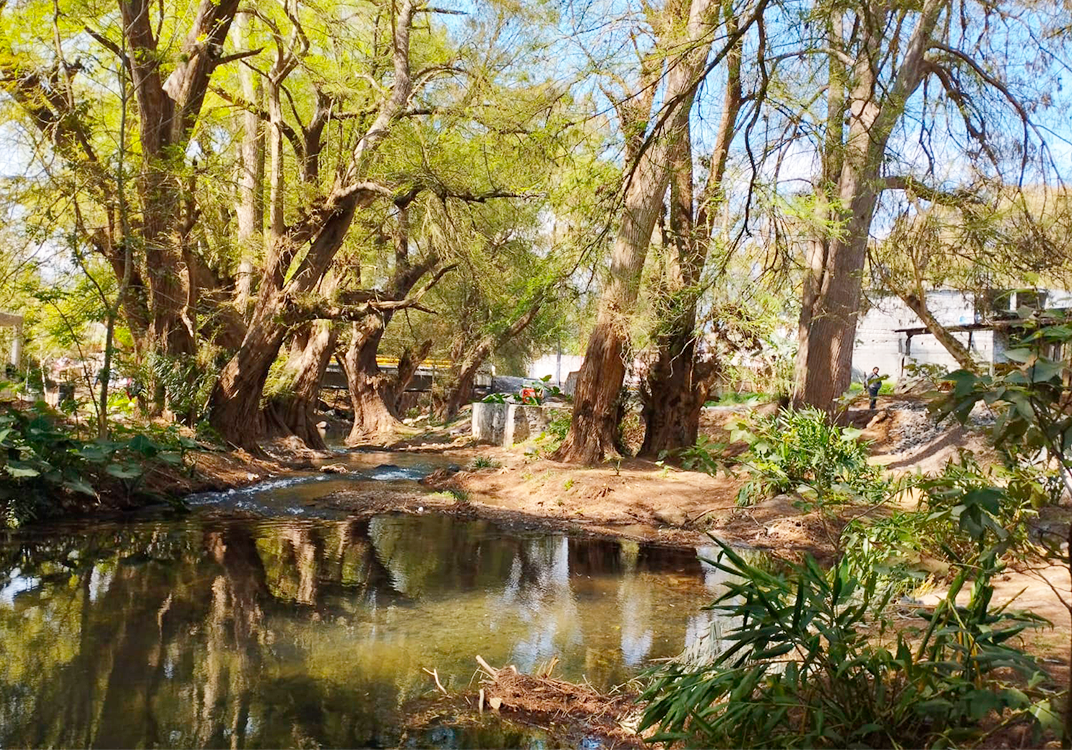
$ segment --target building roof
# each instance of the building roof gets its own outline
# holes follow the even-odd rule
[[[945,326],[945,330],[952,332],[970,332],[988,330],[1007,330],[1024,328],[1025,319],[1011,313],[1009,318],[997,318],[987,321],[956,325]],[[1060,322],[1052,314],[1060,314],[1065,317],[1072,315],[1072,308],[1053,308],[1042,311],[1051,319],[1043,322],[1055,323]],[[917,335],[926,335],[932,333],[926,326],[894,329],[896,333],[903,333],[910,337]]]

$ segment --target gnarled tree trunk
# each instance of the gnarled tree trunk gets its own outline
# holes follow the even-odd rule
[[[381,103],[377,115],[351,153],[348,166],[338,174],[332,187],[291,226],[281,230],[278,216],[271,217],[273,239],[261,278],[257,303],[241,348],[224,367],[213,392],[211,417],[213,425],[228,442],[255,449],[265,424],[259,411],[264,385],[271,366],[288,331],[297,324],[319,318],[353,319],[373,310],[368,304],[355,306],[348,311],[316,312],[300,309],[317,288],[342,245],[356,212],[382,193],[380,187],[364,181],[372,154],[379,148],[410,98],[412,85],[409,63],[410,32],[418,4],[413,0],[402,0],[395,19],[392,52],[394,78],[387,96]],[[273,146],[273,171],[281,168]],[[299,252],[309,246],[303,257]],[[272,144],[279,139],[273,134]]]
[[[679,450],[694,445],[698,435],[700,415],[717,369],[715,362],[698,362],[696,310],[700,282],[712,239],[713,219],[724,199],[722,183],[743,100],[741,77],[741,46],[739,42],[727,56],[727,79],[719,128],[712,156],[706,185],[698,207],[694,209],[691,135],[686,124],[686,134],[678,143],[673,155],[673,178],[671,182],[669,255],[665,275],[666,296],[669,301],[664,328],[655,334],[656,354],[641,389],[645,434],[639,455],[658,458],[663,452]],[[732,6],[726,5],[726,29],[731,34],[737,30]]]
[[[393,430],[399,425],[398,415],[392,407],[393,398],[387,394],[387,379],[380,370],[376,360],[379,347],[385,328],[385,322],[378,316],[372,315],[365,321],[353,324],[353,332],[350,344],[341,362],[345,373],[354,417],[350,433],[346,441],[348,445],[360,444]]]
[[[354,417],[347,443],[352,445],[367,442],[398,427],[400,387],[403,391],[432,344],[425,348],[416,362],[400,361],[399,370],[395,377],[384,376],[377,363],[377,355],[381,341],[394,313],[392,309],[385,309],[354,324],[350,343],[341,362],[346,376]],[[439,255],[433,251],[416,264],[411,264],[409,258],[409,207],[419,194],[419,188],[395,200],[398,213],[394,234],[395,269],[387,288],[387,298],[398,303],[405,299],[419,280],[433,269],[439,262]]]
[[[273,396],[269,414],[270,419],[281,432],[296,436],[311,448],[321,450],[327,448],[317,426],[316,410],[323,378],[336,346],[338,335],[337,326],[330,321],[314,321],[296,337],[286,370],[289,385],[284,391]]]
[[[670,175],[670,155],[678,138],[687,137],[687,125],[696,85],[703,73],[711,43],[711,27],[717,5],[711,0],[692,0],[685,39],[679,39],[686,51],[668,63],[667,84],[662,98],[666,110],[647,147],[641,153],[626,188],[622,220],[612,251],[608,283],[602,296],[597,323],[590,337],[574,397],[574,407],[569,433],[555,456],[559,460],[582,463],[594,463],[617,454],[617,400],[625,378],[629,320],[638,295],[641,274],[653,230],[661,210]]]

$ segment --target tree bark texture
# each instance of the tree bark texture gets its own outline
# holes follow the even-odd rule
[[[273,396],[269,414],[270,420],[278,430],[284,434],[296,436],[309,447],[315,449],[325,449],[326,445],[317,427],[318,421],[316,413],[321,385],[328,365],[334,353],[338,337],[338,326],[330,321],[321,320],[311,323],[301,335],[296,337],[295,345],[287,366],[287,377],[288,385],[284,391]]]
[[[143,162],[138,184],[141,206],[140,241],[144,248],[145,272],[148,281],[150,314],[149,337],[153,349],[170,356],[191,354],[196,350],[194,314],[188,307],[192,281],[183,261],[183,184],[177,176],[190,134],[199,116],[211,75],[221,60],[224,43],[238,8],[238,0],[201,0],[192,26],[177,57],[178,61],[165,80],[161,64],[161,51],[152,25],[152,0],[120,0],[119,4],[129,56],[133,87],[139,115],[139,135]]]
[[[717,371],[716,363],[698,361],[696,312],[700,281],[710,250],[714,219],[724,199],[722,185],[729,154],[743,100],[741,77],[741,46],[739,42],[727,56],[727,77],[720,120],[706,184],[698,205],[694,207],[691,136],[686,123],[686,135],[677,143],[673,154],[669,220],[669,235],[663,293],[668,302],[658,330],[654,333],[655,355],[641,388],[645,434],[639,455],[657,458],[665,452],[677,451],[695,445],[698,435],[700,415]],[[726,5],[726,29],[731,34],[737,30],[733,7]]]
[[[613,246],[607,284],[602,295],[597,322],[589,340],[574,397],[574,407],[569,433],[555,456],[557,460],[591,464],[617,454],[617,401],[625,378],[629,320],[638,295],[641,274],[654,227],[659,216],[670,176],[670,156],[676,140],[687,136],[686,126],[692,106],[694,86],[703,72],[711,44],[710,33],[716,4],[710,0],[692,0],[684,43],[685,51],[670,61],[663,101],[669,109],[648,145],[641,153],[626,186],[620,227]]]
[[[255,111],[247,111],[242,113],[242,139],[239,156],[238,175],[239,200],[237,207],[238,240],[240,257],[237,279],[236,305],[244,319],[247,314],[253,290],[254,271],[263,249],[263,234],[265,214],[264,193],[265,169],[265,135],[260,116]],[[263,97],[260,76],[242,65],[239,69],[243,97],[255,107],[260,108]],[[247,48],[251,48],[249,13],[238,14],[237,22],[240,26],[240,34]]]
[[[388,377],[381,372],[376,360],[379,347],[385,328],[385,322],[378,316],[371,316],[365,321],[354,323],[351,341],[342,360],[354,416],[352,427],[346,442],[350,445],[358,445],[393,430],[400,425],[397,413],[392,409],[391,398],[388,393]]]
[[[860,42],[853,66],[847,70],[835,52],[845,46],[839,18],[832,26],[827,134],[819,192],[828,209],[827,219],[832,228],[810,241],[800,317],[793,403],[818,407],[832,413],[850,384],[852,359],[870,227],[883,183],[881,174],[889,137],[926,72],[925,53],[947,0],[925,0],[910,38],[904,42],[904,54],[889,84],[878,77],[884,56],[881,24],[856,24]],[[848,117],[847,137],[842,138],[844,116]]]

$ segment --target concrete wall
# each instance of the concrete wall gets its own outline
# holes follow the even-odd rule
[[[561,411],[562,407],[477,402],[473,404],[472,419],[472,435],[474,440],[509,447],[539,436],[557,412]]]
[[[527,376],[532,379],[541,379],[548,375],[552,376],[550,382],[561,387],[564,383],[569,373],[580,369],[583,359],[583,355],[552,354],[544,354],[532,362],[528,369]]]
[[[875,366],[883,373],[899,380],[906,362],[937,365],[950,369],[957,369],[957,363],[931,335],[920,335],[912,337],[911,352],[906,351],[907,335],[895,331],[903,328],[922,327],[923,323],[897,296],[871,298],[872,305],[859,320],[853,357],[853,378],[858,381]],[[950,290],[937,290],[928,293],[928,305],[940,323],[951,326],[970,324],[976,320],[974,299],[970,295]],[[993,356],[993,334],[987,330],[971,333],[959,333],[955,335],[983,361],[990,362]]]

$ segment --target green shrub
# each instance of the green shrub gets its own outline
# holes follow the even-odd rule
[[[192,425],[207,414],[211,395],[221,367],[214,359],[219,353],[216,349],[206,348],[197,355],[185,355],[171,356],[158,353],[150,353],[142,365],[132,368],[136,381],[149,387],[149,398],[154,387],[162,389],[166,395],[168,408],[183,421]],[[270,395],[272,387],[279,387],[277,381],[265,386],[266,395]],[[273,368],[273,376],[278,376],[278,371]]]
[[[487,456],[482,455],[474,458],[472,462],[470,463],[469,468],[474,470],[496,468],[498,468],[502,465],[497,461]]]
[[[704,435],[699,435],[696,444],[692,447],[681,450],[678,455],[682,468],[692,471],[702,471],[713,476],[717,474],[719,470],[724,468],[724,463],[721,457],[726,448],[726,444],[713,441]]]
[[[731,434],[731,440],[745,442],[748,447],[737,463],[749,471],[753,477],[738,492],[738,505],[750,505],[763,498],[788,492],[798,492],[808,501],[820,504],[857,501],[875,503],[883,499],[887,487],[878,468],[869,465],[867,445],[859,441],[859,430],[831,426],[826,413],[810,407],[798,410],[783,409],[771,416],[752,415],[747,421],[738,422]]]
[[[717,399],[707,401],[704,406],[755,406],[774,400],[775,396],[768,393],[742,392],[733,391],[727,391],[719,395]]]
[[[640,728],[659,728],[652,740],[710,747],[914,747],[949,745],[982,737],[984,719],[1029,721],[1037,731],[1059,725],[1050,694],[1038,688],[1043,678],[1036,662],[1010,643],[1024,628],[1042,621],[1037,617],[990,610],[991,578],[998,568],[989,564],[978,570],[967,607],[955,606],[955,598],[965,584],[969,568],[961,569],[947,596],[933,612],[920,611],[927,627],[910,640],[903,632],[887,639],[887,608],[891,594],[872,572],[858,578],[845,563],[823,572],[812,558],[781,573],[771,573],[751,565],[724,544],[715,566],[731,576],[725,593],[711,606],[736,626],[724,637],[725,647],[709,665],[674,663],[658,671],[643,697],[649,701]]]
[[[38,403],[26,411],[11,404],[0,405],[0,526],[18,526],[54,513],[75,496],[97,498],[99,489],[106,484],[116,488],[128,496],[136,492],[149,464],[159,462],[176,465],[183,464],[184,452],[194,445],[173,430],[154,435],[128,430],[117,433],[117,439],[88,441],[80,440],[70,427],[57,420],[44,403]],[[153,438],[165,433],[167,437],[162,443]]]
[[[844,529],[839,540],[843,556],[855,572],[874,569],[886,576],[892,584],[907,587],[927,576],[926,571],[938,564],[978,566],[981,556],[1018,553],[1028,541],[1028,529],[1039,507],[1056,501],[1061,492],[1060,480],[1044,468],[1027,466],[982,466],[971,453],[962,451],[957,459],[949,461],[939,475],[931,477],[915,476],[903,480],[888,490],[891,496],[912,486],[923,491],[917,510],[897,511],[886,517],[853,519]]]
[[[539,439],[546,441],[546,445],[543,446],[543,450],[549,454],[555,452],[567,436],[570,428],[572,417],[572,412],[567,409],[555,410]]]

